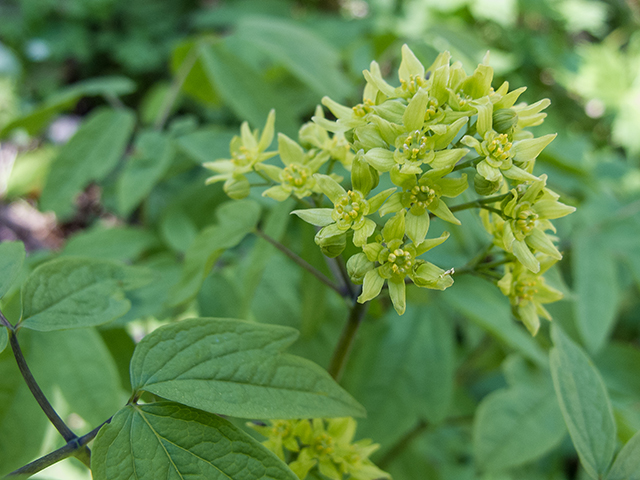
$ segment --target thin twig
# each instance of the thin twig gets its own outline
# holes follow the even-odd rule
[[[185,81],[195,64],[198,58],[201,46],[198,42],[189,52],[177,71],[163,104],[159,114],[154,123],[154,129],[159,131],[163,129]]]
[[[486,205],[492,203],[499,202],[511,194],[509,193],[505,194],[502,194],[475,200],[461,204],[449,207],[449,210],[453,212],[473,208],[487,208]]]
[[[261,230],[255,228],[254,233],[271,244],[293,261],[313,275],[320,281],[335,291],[343,297],[343,293],[339,287],[321,272],[295,253],[285,246]]]
[[[401,438],[398,441],[376,464],[382,469],[384,469],[398,456],[418,437],[427,429],[428,423],[421,418],[414,427],[410,430]]]
[[[453,171],[457,171],[465,168],[474,166],[481,161],[484,157],[475,157],[471,159],[461,163],[457,165],[453,168]]]
[[[53,425],[67,442],[71,442],[78,439],[77,435],[72,431],[69,428],[60,417],[45,396],[32,374],[26,362],[18,341],[16,332],[12,328],[9,333],[10,344],[20,371],[30,391],[45,414]],[[90,465],[90,450],[85,446],[84,449],[80,450],[77,455],[80,460],[88,466]]]
[[[327,370],[335,380],[339,382],[343,373],[345,367],[355,341],[356,334],[367,310],[369,302],[362,304],[354,300],[347,322],[344,327],[337,345],[333,353],[329,366]]]
[[[111,417],[108,420],[85,435],[69,442],[64,446],[8,474],[5,478],[9,478],[22,475],[32,475],[64,459],[72,456],[80,449],[84,447],[95,438],[99,431],[103,426],[111,421]]]
[[[10,330],[9,331],[13,332],[15,328],[6,318],[2,313],[1,311],[0,314],[0,323],[1,323],[6,327]]]

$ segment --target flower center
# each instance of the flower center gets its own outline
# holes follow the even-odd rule
[[[436,99],[430,98],[427,107],[425,114],[425,118],[424,116],[425,121],[429,121],[433,119],[436,115],[438,111],[438,103]]]
[[[524,236],[528,236],[533,230],[536,226],[536,223],[539,218],[537,214],[530,209],[530,205],[526,203],[519,208],[518,209],[515,218],[515,229],[519,232]]]
[[[501,163],[510,159],[512,155],[510,151],[513,144],[508,140],[508,136],[505,134],[500,134],[495,136],[492,140],[487,143],[487,149],[491,156],[495,159]]]
[[[421,131],[417,130],[407,136],[400,150],[403,156],[410,160],[416,160],[425,155],[427,148],[427,138]]]
[[[424,209],[426,209],[433,201],[436,197],[436,191],[427,186],[417,186],[417,185],[412,188],[410,192],[411,194],[409,198],[412,207],[415,205]]]
[[[538,293],[537,283],[537,279],[533,279],[525,281],[518,281],[515,286],[515,295],[519,302],[528,301],[532,301],[534,296],[534,295]]]
[[[409,93],[412,97],[417,92],[419,88],[425,86],[427,81],[419,75],[410,75],[409,81],[402,79],[400,81],[402,90]]]
[[[249,151],[243,144],[239,148],[239,152],[232,152],[232,158],[231,160],[233,164],[239,167],[244,167],[250,165]]]
[[[324,433],[314,438],[314,449],[318,454],[322,455],[326,454],[330,454],[334,452],[334,441],[332,437],[326,433]]]
[[[336,222],[345,224],[349,226],[361,216],[367,213],[368,208],[368,203],[360,192],[350,190],[335,204],[334,211],[334,216],[338,216]]]
[[[310,176],[309,169],[305,166],[297,164],[290,164],[283,169],[282,176],[283,181],[287,183],[292,187],[297,188],[302,187],[306,183]]]
[[[363,102],[353,107],[352,108],[356,116],[360,117],[364,117],[366,114],[371,112],[372,110],[373,102],[369,99],[365,99]]]
[[[413,258],[410,252],[399,248],[389,254],[387,258],[387,262],[391,264],[391,269],[394,274],[404,276],[409,272],[413,264]]]

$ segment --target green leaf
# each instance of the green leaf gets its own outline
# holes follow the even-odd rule
[[[31,394],[18,370],[13,354],[10,349],[0,353],[0,478],[34,459],[41,450],[44,434],[48,424],[47,419]],[[29,349],[28,341],[21,347],[27,356]]]
[[[158,241],[157,237],[149,231],[134,227],[103,228],[99,227],[89,230],[85,230],[71,237],[63,249],[63,255],[70,256],[83,256],[118,261],[135,260],[145,251],[157,245]]]
[[[576,322],[581,338],[590,352],[597,352],[605,343],[614,325],[619,296],[616,267],[612,254],[602,245],[602,236],[587,235],[583,232],[574,239],[573,248],[573,278],[575,278],[575,292],[577,296],[575,303]]]
[[[91,465],[94,480],[155,480],[159,478],[201,480],[296,480],[297,478],[281,460],[255,440],[221,417],[169,402],[141,405],[128,405],[118,412],[109,424],[101,429],[94,443]]]
[[[115,97],[132,93],[136,87],[134,82],[128,78],[120,76],[113,76],[89,79],[75,84],[53,95],[35,110],[12,121],[0,131],[0,138],[16,128],[25,129],[30,135],[34,135],[47,126],[54,116],[60,112],[73,108],[82,97],[99,95]]]
[[[476,461],[485,471],[500,471],[532,461],[556,447],[565,436],[566,430],[557,400],[551,387],[527,384],[519,384],[512,388],[495,391],[483,399],[475,413],[473,436],[474,452]]]
[[[6,327],[2,326],[0,328],[0,353],[2,353],[6,347],[8,343],[8,332]]]
[[[115,168],[119,159],[124,152],[135,123],[135,116],[131,111],[125,110],[99,109],[90,115],[88,119],[62,148],[52,163],[50,172],[40,200],[40,205],[43,210],[52,210],[60,217],[65,218],[72,214],[74,197],[87,185],[93,181],[100,181]]]
[[[225,129],[215,126],[214,127],[204,128],[180,137],[176,141],[178,147],[197,163],[201,164],[230,156],[230,143],[233,137],[237,134],[237,130]]]
[[[99,333],[93,327],[63,331],[54,331],[43,333],[35,332],[31,333],[30,350],[27,361],[36,379],[52,401],[57,402],[56,408],[62,415],[66,415],[64,411],[76,413],[88,423],[90,429],[106,420],[126,402],[127,396],[122,388],[116,365]]]
[[[392,444],[405,432],[411,429],[418,419],[426,418],[434,422],[440,422],[445,418],[452,403],[455,356],[453,336],[453,323],[437,308],[421,306],[417,308],[409,305],[405,314],[401,318],[392,310],[385,316],[386,323],[374,338],[368,338],[361,354],[356,356],[350,364],[347,379],[350,390],[356,392],[367,410],[367,418],[359,422],[359,436],[372,438],[386,446]]]
[[[627,442],[616,458],[610,471],[605,480],[640,480],[640,432],[638,432]]]
[[[105,260],[64,257],[46,263],[35,269],[27,279],[22,292],[23,317],[20,326],[35,330],[46,331],[99,325],[108,322],[125,314],[130,309],[130,303],[124,296],[124,291],[140,287],[151,280],[144,270]]]
[[[508,301],[498,289],[484,280],[467,276],[455,280],[456,288],[450,288],[441,293],[440,297],[451,307],[478,325],[502,342],[521,353],[527,358],[540,366],[546,366],[548,362],[547,356],[530,334],[512,319]]]
[[[218,224],[209,227],[201,231],[186,252],[182,276],[168,300],[168,305],[175,306],[184,303],[194,298],[200,289],[204,280],[219,257],[226,249],[234,247],[251,231],[255,228],[260,216],[260,207],[256,202],[249,200],[227,202],[218,208],[217,215],[219,220]]]
[[[2,298],[8,291],[20,273],[25,257],[25,249],[22,242],[4,242],[0,244],[0,298]]]
[[[552,336],[554,346],[550,355],[551,370],[555,389],[566,424],[583,466],[589,475],[594,478],[601,478],[607,471],[613,455],[616,443],[616,426],[610,401],[603,380],[587,355],[556,325],[552,325]]]
[[[311,30],[303,27],[296,23],[271,17],[254,17],[243,17],[238,23],[236,33],[240,37],[279,62],[296,77],[319,95],[327,95],[338,101],[347,96],[351,90],[349,81],[340,69],[340,57],[338,51]]]
[[[174,146],[172,140],[158,131],[143,131],[136,138],[133,154],[129,156],[127,163],[118,180],[117,187],[118,208],[120,213],[125,216],[129,215],[148,195],[170,166],[174,155]]]
[[[213,413],[238,417],[264,419],[363,416],[365,410],[321,368],[308,360],[281,352],[299,336],[296,330],[286,327],[251,323],[232,319],[193,319],[161,327],[145,337],[137,346],[131,362],[131,382],[135,391],[144,390],[168,399]]]

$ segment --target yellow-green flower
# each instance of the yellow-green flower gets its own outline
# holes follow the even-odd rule
[[[316,123],[315,119],[325,119],[324,113],[322,107],[318,106],[315,110],[314,121],[305,123],[299,130],[299,140],[301,144],[309,147],[318,149],[329,154],[330,158],[337,160],[349,171],[355,154],[351,150],[351,146],[345,137],[344,133],[338,132],[330,136],[328,131]]]
[[[539,252],[558,260],[563,257],[553,243],[553,238],[545,232],[549,230],[555,233],[555,228],[550,220],[563,217],[573,212],[575,208],[564,204],[558,201],[559,195],[545,187],[547,176],[543,175],[538,179],[529,183],[520,185],[509,192],[509,196],[503,200],[501,206],[502,214],[480,212],[485,227],[494,237],[494,243],[515,256],[519,262],[531,271],[537,274],[540,270],[540,263],[535,254]]]
[[[418,244],[404,241],[406,227],[405,222],[405,211],[401,210],[386,223],[382,231],[382,235],[376,242],[365,245],[363,250],[369,261],[374,262],[377,266],[367,271],[364,276],[362,293],[358,298],[358,303],[363,303],[378,296],[387,281],[391,300],[395,309],[399,315],[403,314],[406,308],[405,278],[409,277],[413,283],[420,287],[442,290],[454,284],[450,271],[445,271],[436,266],[417,257],[445,241],[449,236],[448,231],[438,238],[425,240]]]
[[[542,257],[542,267],[537,275],[533,273],[519,263],[507,264],[505,274],[497,284],[504,295],[509,297],[514,316],[523,322],[532,335],[536,335],[540,325],[540,315],[550,321],[552,317],[542,305],[555,302],[563,298],[563,294],[547,284],[541,274],[555,263],[556,259],[549,257]]]
[[[261,136],[258,130],[252,132],[247,122],[243,122],[241,126],[241,135],[233,137],[230,146],[231,159],[221,159],[203,164],[204,167],[218,173],[206,180],[206,185],[221,181],[225,181],[224,190],[231,198],[241,199],[247,196],[250,188],[249,183],[245,175],[253,170],[255,165],[275,156],[278,152],[265,152],[272,142],[274,134],[275,111],[271,109]]]
[[[464,192],[468,186],[466,174],[458,178],[444,178],[448,170],[430,170],[418,179],[415,175],[408,175],[402,176],[399,172],[394,176],[395,169],[392,173],[392,180],[403,188],[403,192],[394,193],[380,209],[380,215],[384,216],[388,213],[394,213],[404,209],[408,209],[405,220],[406,228],[406,234],[413,243],[420,244],[425,238],[429,228],[430,220],[429,211],[444,220],[460,226],[460,222],[441,199],[442,196],[452,198],[457,196]]]
[[[357,246],[362,246],[373,233],[376,227],[376,223],[367,217],[377,211],[385,200],[394,192],[395,188],[387,189],[367,200],[367,196],[377,183],[377,172],[372,172],[369,166],[357,156],[354,160],[351,173],[352,189],[347,191],[330,176],[319,174],[313,175],[320,189],[333,203],[334,208],[321,208],[298,210],[291,212],[309,223],[323,228],[317,233],[315,240],[326,255],[335,257],[341,253],[340,247],[346,240],[346,233],[350,230],[354,231],[353,243]]]
[[[297,143],[283,134],[278,134],[278,141],[279,146],[278,151],[281,160],[286,167],[282,168],[272,165],[258,163],[255,167],[256,171],[264,173],[272,180],[281,183],[264,191],[262,195],[279,201],[283,201],[293,194],[299,199],[321,191],[313,175],[329,158],[329,154],[325,152],[318,152],[314,150],[307,152]]]
[[[376,444],[372,444],[370,440],[353,441],[357,426],[356,421],[350,417],[325,420],[321,419],[303,420],[280,420],[270,421],[271,425],[261,426],[251,423],[247,425],[268,438],[263,444],[284,460],[283,447],[297,455],[288,465],[300,480],[304,480],[312,469],[317,467],[321,474],[333,480],[342,480],[346,477],[355,480],[369,480],[390,478],[389,474],[376,467],[368,457],[380,447]]]

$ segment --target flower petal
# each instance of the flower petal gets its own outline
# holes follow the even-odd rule
[[[414,244],[419,244],[424,241],[429,229],[430,221],[428,212],[425,212],[421,215],[415,215],[409,211],[406,215],[405,225],[406,223],[406,234]]]
[[[394,308],[399,315],[403,315],[406,309],[406,287],[403,279],[399,281],[391,280],[388,281],[389,291],[390,297],[393,304]]]
[[[378,272],[378,268],[377,268],[366,273],[364,278],[363,285],[363,289],[361,294],[357,300],[360,303],[364,303],[378,296],[384,284],[384,278],[381,277]]]
[[[333,223],[334,221],[331,216],[333,209],[327,208],[315,208],[311,209],[294,210],[290,213],[296,215],[308,223],[317,226],[324,227]]]

